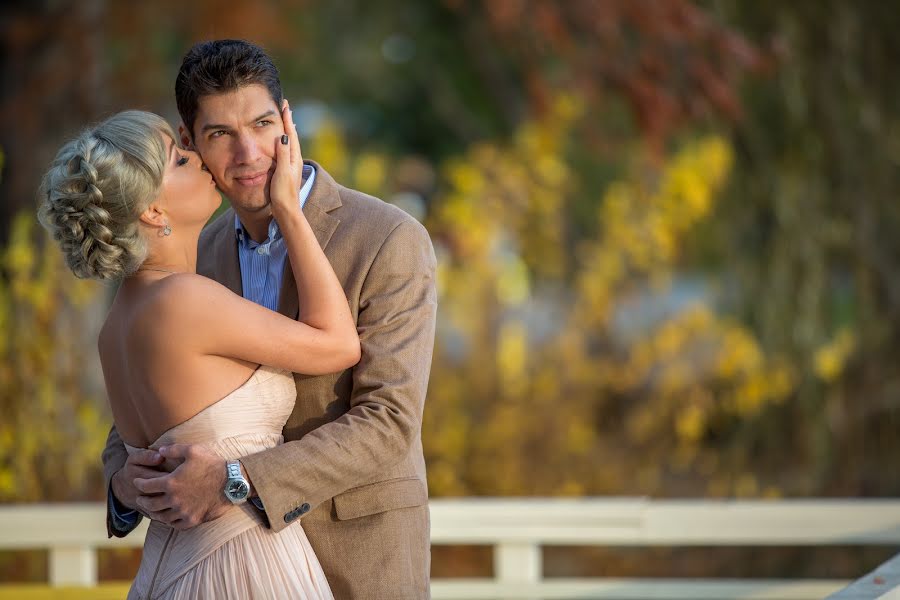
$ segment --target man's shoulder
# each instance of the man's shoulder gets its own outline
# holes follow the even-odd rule
[[[403,224],[408,224],[405,228],[413,229],[418,228],[424,233],[424,227],[413,217],[401,209],[374,196],[346,186],[337,181],[324,166],[312,160],[304,161],[316,169],[315,185],[310,200],[339,220],[345,233],[357,239],[372,243],[378,238],[385,239],[393,231]]]
[[[227,234],[229,230],[233,232],[234,224],[234,213],[232,209],[228,207],[224,212],[207,224],[201,232],[198,244],[197,272],[203,275],[208,276],[215,272],[215,266],[218,259],[215,252],[215,243],[222,235]]]
[[[233,229],[234,225],[234,214],[233,209],[227,208],[214,219],[205,225],[200,235],[200,245],[211,240],[224,229],[229,227]]]
[[[412,216],[400,208],[376,197],[354,189],[338,185],[341,202],[341,207],[335,211],[335,215],[341,219],[342,226],[346,224],[368,238],[386,238],[399,227],[411,228],[425,233],[424,226]]]

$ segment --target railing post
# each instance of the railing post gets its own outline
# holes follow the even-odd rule
[[[88,546],[65,546],[63,547],[51,547],[49,551],[49,575],[50,585],[55,587],[64,586],[82,586],[91,587],[97,585],[97,558],[95,549]]]
[[[501,542],[494,546],[494,571],[496,580],[503,583],[514,583],[518,584],[539,583],[542,578],[542,561],[541,548],[538,544],[530,542]]]

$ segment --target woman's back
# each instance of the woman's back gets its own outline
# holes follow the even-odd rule
[[[158,279],[151,281],[128,280],[120,287],[99,337],[98,346],[110,404],[118,431],[125,441],[136,447],[148,446],[168,429],[187,420],[236,389],[252,375],[257,365],[234,358],[207,353],[197,341],[201,333],[182,317],[205,307],[189,306],[202,301],[202,297],[192,293],[193,279],[206,279],[194,274],[161,275]]]

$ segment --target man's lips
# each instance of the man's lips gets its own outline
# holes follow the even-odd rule
[[[234,177],[234,181],[240,185],[250,187],[260,185],[266,182],[268,174],[268,171],[264,171],[256,174],[243,176],[238,176]]]

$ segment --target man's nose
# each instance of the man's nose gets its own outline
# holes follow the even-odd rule
[[[235,160],[240,164],[252,164],[258,161],[261,151],[257,142],[253,136],[243,135],[235,136]]]

